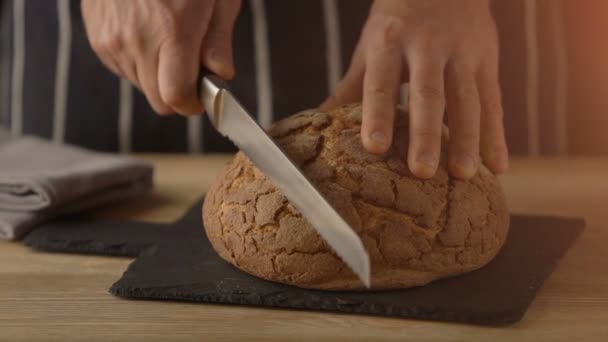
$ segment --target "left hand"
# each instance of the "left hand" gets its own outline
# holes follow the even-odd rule
[[[439,163],[443,115],[447,106],[450,135],[448,151],[448,170],[454,177],[465,179],[472,177],[479,167],[480,157],[493,172],[500,173],[507,169],[508,155],[503,126],[503,114],[498,76],[498,48],[495,25],[490,11],[489,0],[375,0],[348,71],[334,94],[321,105],[322,109],[363,99],[362,142],[365,148],[372,153],[384,153],[392,144],[393,124],[400,84],[409,80],[410,134],[408,165],[414,176],[427,179],[434,175]]]
[[[234,24],[241,6],[241,0],[82,0],[81,5],[83,19],[90,44],[103,63],[114,73],[129,80],[144,93],[153,109],[160,114],[178,113],[188,115],[201,113],[203,109],[197,93],[197,80],[201,64],[211,71],[226,79],[232,78],[235,73],[232,54],[232,35]]]

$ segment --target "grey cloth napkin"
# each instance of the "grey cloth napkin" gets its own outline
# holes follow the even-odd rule
[[[30,136],[13,136],[0,127],[0,239],[14,240],[22,237],[38,224],[56,216],[79,211],[137,195],[150,190],[152,186],[153,170],[151,165],[131,157],[112,154],[95,152],[72,146],[55,144],[45,140]]]

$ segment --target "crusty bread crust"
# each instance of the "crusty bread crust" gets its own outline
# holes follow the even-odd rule
[[[496,255],[506,239],[509,222],[509,217],[505,199],[497,178],[484,166],[472,180],[464,181],[451,178],[446,171],[445,144],[448,137],[444,135],[442,156],[438,173],[431,180],[419,180],[410,173],[406,164],[408,139],[407,114],[400,110],[395,130],[395,143],[385,155],[374,155],[366,152],[360,142],[361,107],[357,103],[326,112],[311,110],[302,112],[276,123],[270,132],[336,209],[360,236],[371,257],[373,289],[393,289],[424,285],[434,280],[472,271],[485,265]],[[242,153],[238,154],[212,186],[207,195],[203,210],[205,229],[211,243],[220,256],[240,269],[261,278],[307,288],[338,290],[364,290],[363,285],[276,188]]]

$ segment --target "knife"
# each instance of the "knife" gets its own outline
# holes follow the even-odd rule
[[[359,237],[349,225],[336,211],[284,152],[247,112],[227,88],[226,83],[220,78],[212,74],[202,74],[199,81],[200,98],[213,126],[224,136],[230,139],[272,182],[301,214],[307,219],[320,235],[359,278],[366,287],[370,288],[370,265],[369,256]]]

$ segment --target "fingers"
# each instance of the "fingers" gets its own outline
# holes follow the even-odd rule
[[[146,42],[144,36],[133,31],[127,31],[129,34],[123,34],[122,39],[122,44],[123,48],[114,50],[114,57],[123,71],[123,75],[133,83],[139,90],[143,92],[154,111],[162,115],[176,112],[162,100],[159,92],[157,76],[158,58],[157,50],[153,46],[149,46]]]
[[[495,70],[482,67],[479,73],[477,82],[479,91],[481,108],[481,155],[486,166],[493,172],[498,174],[503,173],[508,169],[508,150],[505,137],[503,119],[504,113],[502,106],[500,86],[496,75],[498,74]]]
[[[197,90],[197,77],[199,73],[200,63],[198,55],[192,51],[200,51],[200,45],[192,40],[188,41],[172,38],[161,45],[158,57],[158,85],[160,97],[164,103],[172,108],[175,112],[186,115],[190,115],[197,114],[202,112],[202,105],[198,97]]]
[[[160,45],[158,53],[158,85],[160,97],[164,103],[180,114],[187,115],[200,114],[203,108],[197,93],[197,80],[200,69],[200,56],[204,37],[207,32],[211,19],[214,0],[200,4],[202,13],[186,13],[182,20],[189,22],[197,22],[196,26],[186,28],[176,22],[178,30],[169,28],[166,38]],[[179,29],[189,31],[179,31]]]
[[[408,154],[408,164],[411,172],[416,176],[422,178],[431,178],[435,173],[438,166],[441,148],[442,120],[445,108],[444,73],[444,62],[433,57],[433,54],[414,54],[409,57],[409,68],[411,76],[409,89],[410,125],[410,140]]]
[[[119,77],[127,79],[136,87],[141,89],[139,79],[136,70],[136,66],[131,56],[126,54],[126,46],[132,46],[130,41],[126,41],[124,38],[112,37],[104,41],[100,42],[96,41],[91,43],[91,46],[103,64],[113,73]]]
[[[363,94],[362,115],[361,136],[363,145],[370,153],[384,153],[391,145],[393,137],[393,128],[397,99],[397,95],[401,79],[401,72],[402,66],[400,50],[388,42],[379,46],[379,48],[369,50],[363,84]]]
[[[216,2],[213,15],[203,45],[201,60],[204,65],[211,71],[225,79],[233,79],[235,72],[233,58],[232,40],[234,24],[240,10],[241,4],[241,0],[222,0]]]
[[[448,157],[448,167],[451,174],[457,178],[470,179],[477,171],[479,164],[480,122],[480,101],[473,69],[465,64],[451,61],[446,68],[446,92],[448,120],[450,131],[450,139]]]
[[[200,71],[203,40],[215,11],[219,18],[214,19],[213,33],[209,38],[209,63],[216,72],[228,78],[234,73],[232,65],[232,50],[230,44],[232,29],[240,4],[240,0],[225,0],[216,2],[215,0],[192,1],[82,1],[82,12],[88,37],[94,50],[113,72],[127,78],[143,91],[154,109],[160,113],[176,112],[182,114],[194,114],[203,112],[197,92],[197,79]],[[227,66],[213,67],[213,61],[227,59]]]
[[[197,81],[200,69],[200,60],[203,38],[208,30],[216,1],[212,0],[198,1],[195,8],[183,13],[165,28],[164,36],[166,37],[160,44],[158,51],[158,87],[161,100],[179,114],[190,115],[202,113],[203,108],[197,93]],[[186,26],[178,20],[192,24]]]
[[[120,75],[130,81],[137,88],[141,89],[140,78],[138,77],[136,64],[130,59],[120,60],[118,56],[114,59],[120,62],[117,63],[119,69],[122,73]]]
[[[137,72],[140,83],[140,89],[145,95],[149,103],[155,112],[161,115],[172,114],[178,111],[167,104],[166,103],[161,96],[159,87],[158,76],[158,66],[159,58],[158,54],[153,53],[151,54],[147,54],[138,58],[137,66]]]
[[[109,54],[101,51],[99,52],[95,52],[99,55],[98,56],[101,61],[111,72],[120,77],[128,77],[125,73],[114,58]]]

